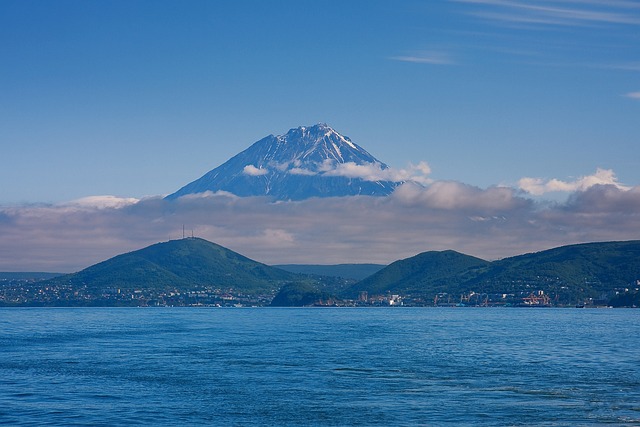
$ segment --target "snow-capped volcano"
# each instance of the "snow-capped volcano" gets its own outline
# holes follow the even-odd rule
[[[238,196],[271,196],[280,200],[298,200],[314,197],[333,197],[359,195],[382,196],[388,195],[403,182],[394,179],[388,166],[378,160],[361,147],[325,124],[319,124],[311,127],[300,127],[292,129],[284,135],[276,136],[270,135],[256,142],[248,148],[221,165],[167,197],[173,199],[186,195],[207,192],[227,191]]]

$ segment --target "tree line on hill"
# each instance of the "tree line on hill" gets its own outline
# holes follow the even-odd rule
[[[32,305],[86,305],[138,306],[143,305],[264,305],[283,306],[381,304],[433,305],[439,303],[466,305],[486,305],[492,301],[507,305],[530,301],[543,301],[545,305],[593,305],[638,306],[640,279],[640,241],[591,243],[566,246],[491,262],[453,251],[429,251],[385,266],[369,265],[312,266],[282,266],[278,268],[259,263],[223,247],[199,238],[187,238],[156,244],[140,250],[120,255],[75,273],[51,278],[45,274],[44,280],[0,274],[0,305],[9,306]]]

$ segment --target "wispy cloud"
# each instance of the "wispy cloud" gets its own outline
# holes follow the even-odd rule
[[[403,62],[416,63],[420,64],[441,65],[452,65],[456,63],[450,54],[446,52],[440,51],[422,51],[414,54],[406,55],[395,56],[390,58],[390,59]]]
[[[268,170],[263,168],[259,168],[253,165],[246,165],[243,170],[243,173],[250,176],[260,176],[268,174]]]
[[[432,180],[428,177],[431,172],[429,165],[425,161],[421,161],[416,164],[410,163],[407,168],[403,168],[399,169],[385,166],[380,163],[373,163],[357,164],[353,162],[345,162],[343,163],[328,159],[321,163],[310,163],[303,166],[299,162],[287,163],[270,163],[263,167],[257,167],[253,165],[249,165],[245,166],[243,173],[250,176],[260,176],[268,174],[270,170],[293,175],[313,176],[315,175],[338,176],[361,179],[367,181],[387,181],[400,182],[411,181],[423,184],[428,184]]]
[[[296,167],[289,169],[288,173],[295,175],[312,176],[317,175],[317,172],[312,171],[307,169]]]
[[[423,184],[427,184],[432,181],[427,176],[432,172],[429,166],[426,162],[422,161],[416,165],[410,164],[407,169],[383,168],[380,163],[357,164],[353,162],[339,163],[330,163],[329,169],[323,173],[328,176],[342,176],[352,178],[357,178],[369,181],[391,181],[398,182],[411,181]]]
[[[318,198],[295,202],[277,202],[265,197],[240,198],[226,193],[210,193],[168,201],[161,198],[147,198],[134,203],[82,204],[82,208],[68,204],[0,208],[0,271],[21,270],[76,271],[120,253],[141,248],[157,242],[181,237],[183,224],[195,234],[265,263],[297,263],[390,262],[428,250],[452,249],[487,259],[494,259],[571,243],[591,241],[640,239],[640,186],[624,190],[615,185],[585,185],[584,190],[573,192],[564,203],[544,204],[523,196],[518,189],[502,187],[483,189],[457,182],[439,181],[426,186],[409,183],[400,187],[389,197]]]
[[[637,3],[626,1],[571,1],[563,0],[553,1],[549,0],[545,1],[487,0],[450,0],[459,3],[473,4],[483,8],[471,12],[473,15],[495,21],[499,21],[507,23],[525,23],[558,26],[570,26],[596,24],[609,24],[640,25],[640,15]]]
[[[640,91],[636,91],[638,92],[630,92],[624,95],[625,97],[633,99],[640,100]]]
[[[621,0],[604,1],[594,0],[448,0],[457,5],[456,9],[460,14],[472,18],[470,27],[482,40],[482,44],[472,42],[460,43],[460,49],[465,58],[474,58],[461,50],[492,51],[501,53],[510,60],[530,65],[546,67],[594,68],[627,71],[639,71],[640,65],[633,53],[637,51],[637,35],[640,24],[640,2]]]

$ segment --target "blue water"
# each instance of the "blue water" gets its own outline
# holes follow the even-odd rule
[[[553,426],[640,425],[640,309],[458,309],[454,308],[292,309],[255,308],[251,309],[182,308],[126,309],[11,309],[0,309],[0,424],[15,425],[320,425],[466,425],[489,426],[526,425]]]

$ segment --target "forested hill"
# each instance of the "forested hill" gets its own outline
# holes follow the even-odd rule
[[[76,286],[84,285],[93,290],[109,288],[154,288],[159,289],[172,288],[185,290],[189,289],[194,290],[205,285],[222,288],[232,288],[238,291],[251,293],[277,290],[283,283],[300,279],[298,275],[254,261],[244,256],[214,243],[198,238],[185,238],[156,244],[143,249],[117,256],[76,273],[53,279],[56,283],[68,283]]]
[[[416,294],[432,297],[439,293],[459,294],[472,291],[491,293],[524,292],[538,290],[554,295],[560,300],[568,303],[587,297],[599,298],[612,297],[615,293],[634,286],[640,278],[640,241],[623,241],[580,244],[561,247],[490,262],[452,251],[426,252],[394,263],[349,288],[345,295],[354,296],[361,291],[366,291],[370,294],[396,293],[401,294]]]

